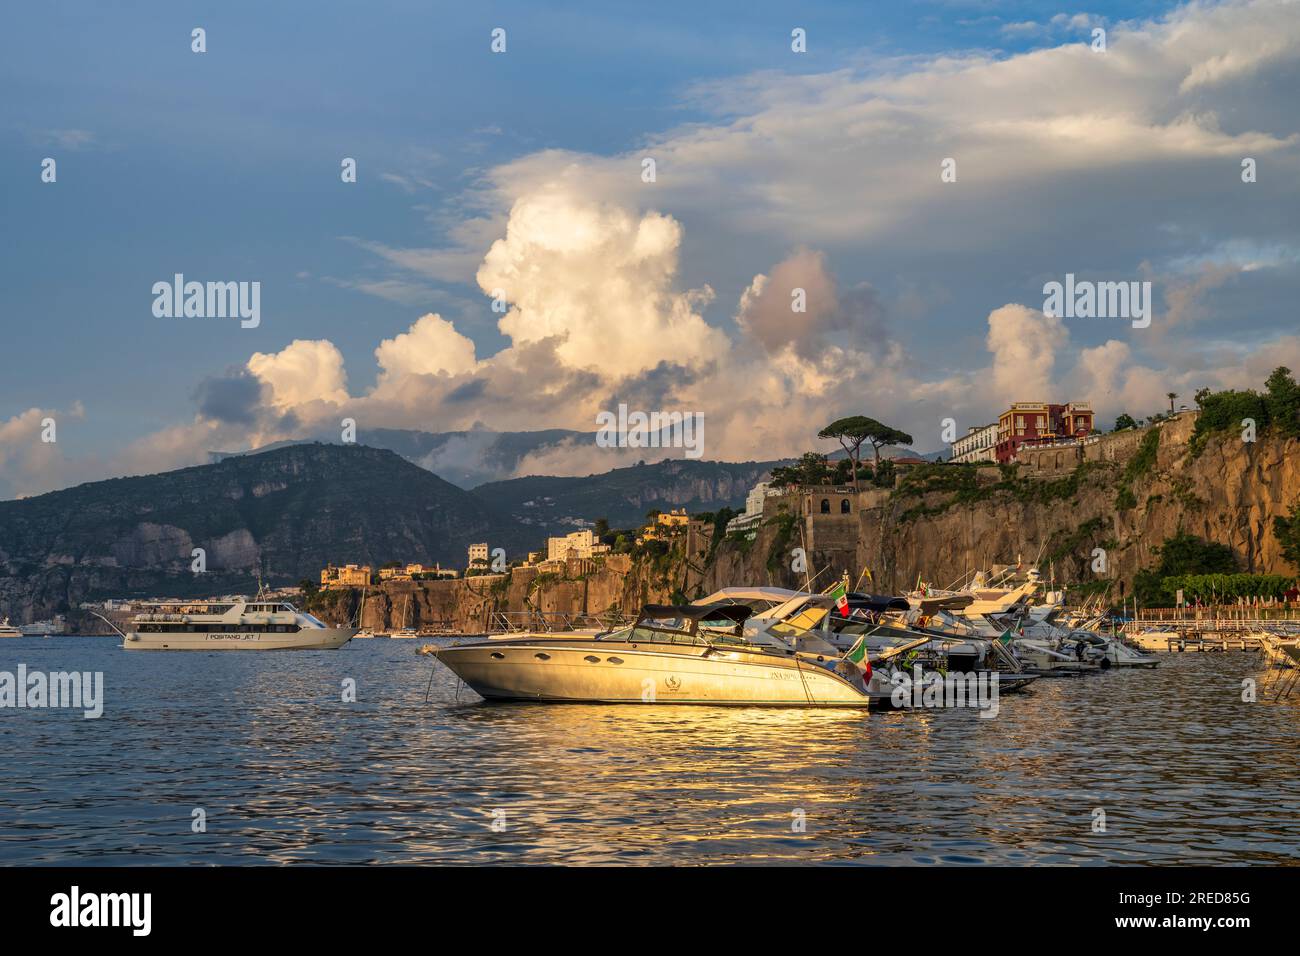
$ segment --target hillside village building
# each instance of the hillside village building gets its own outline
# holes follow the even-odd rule
[[[371,583],[372,571],[371,566],[359,566],[355,564],[349,564],[342,567],[329,566],[321,571],[320,580],[320,585],[322,589],[353,587],[365,587]]]
[[[998,438],[995,458],[998,463],[1014,462],[1022,446],[1038,446],[1077,441],[1088,436],[1093,429],[1093,411],[1088,403],[1051,404],[1047,403],[1015,403],[998,418]]]
[[[648,540],[663,540],[673,535],[678,534],[688,529],[690,523],[690,519],[685,509],[673,509],[666,513],[662,512],[656,515],[655,520],[643,529],[637,540],[638,545]]]
[[[595,541],[593,532],[588,528],[567,535],[548,538],[547,561],[563,561],[571,558],[580,559],[587,559],[610,550],[609,546]]]
[[[378,573],[380,581],[411,581],[420,578],[455,578],[459,576],[458,571],[451,569],[442,569],[437,563],[433,566],[426,566],[417,562],[400,567],[391,567],[381,568]]]
[[[729,521],[725,533],[756,531],[762,519],[764,503],[768,497],[779,494],[778,490],[772,489],[770,482],[760,482],[748,493],[744,512]]]
[[[998,438],[999,424],[995,422],[984,426],[971,426],[966,436],[956,439],[951,446],[950,462],[961,462],[995,461]]]

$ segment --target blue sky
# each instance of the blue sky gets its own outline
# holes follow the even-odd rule
[[[1157,51],[1178,43],[1155,28],[1176,4],[1093,4],[1078,10],[1045,3],[424,4],[418,3],[11,4],[0,16],[0,169],[4,177],[4,346],[0,425],[41,409],[62,421],[58,461],[25,462],[11,444],[31,429],[11,427],[9,456],[0,456],[0,494],[30,493],[79,479],[190,462],[210,443],[254,443],[334,422],[340,408],[361,408],[371,424],[401,427],[581,427],[591,408],[541,404],[535,418],[511,413],[531,388],[476,409],[446,399],[471,380],[498,396],[527,363],[480,364],[531,339],[503,332],[473,272],[492,242],[503,238],[513,202],[554,184],[553,169],[578,168],[565,200],[670,217],[682,234],[663,251],[672,273],[654,290],[731,337],[748,327],[739,303],[756,278],[788,260],[833,284],[821,325],[796,342],[766,341],[771,364],[819,411],[874,411],[869,401],[809,388],[809,377],[841,374],[798,362],[852,339],[865,354],[889,353],[890,394],[907,389],[924,413],[881,396],[889,416],[917,432],[947,411],[963,425],[982,422],[1005,396],[983,388],[1002,362],[1043,363],[1042,351],[990,356],[991,313],[1010,302],[1035,307],[1042,281],[1067,271],[1126,279],[1155,274],[1162,309],[1196,308],[1175,348],[1096,328],[1070,328],[1069,348],[1052,355],[1060,378],[1084,375],[1075,357],[1114,340],[1118,366],[1203,370],[1208,385],[1246,364],[1248,347],[1294,332],[1295,260],[1295,47],[1266,51],[1243,75],[1193,84],[1186,103],[1148,93],[1133,105],[1099,90],[1094,111],[1101,126],[1128,112],[1172,130],[1150,156],[1134,155],[1132,133],[1115,132],[1117,161],[1075,165],[1053,180],[1047,158],[1019,177],[980,173],[1011,161],[988,153],[986,131],[1017,127],[1013,97],[993,107],[965,155],[980,155],[955,206],[889,208],[863,201],[860,231],[815,208],[836,209],[836,171],[826,180],[839,87],[862,90],[845,101],[844,123],[882,124],[845,145],[844,165],[867,181],[920,141],[927,167],[952,147],[922,124],[939,98],[950,58],[1024,67],[1028,90],[1080,81],[1067,69],[1043,68],[1040,54],[1087,41],[1091,24],[1109,28],[1118,63],[1127,24]],[[581,387],[607,405],[625,394],[697,404],[773,449],[797,452],[798,436],[762,429],[708,403],[726,388],[708,380],[706,355],[638,363],[624,357],[595,377],[561,348],[564,380],[541,386],[562,398]],[[187,439],[204,381],[246,378],[251,354],[278,355],[296,340],[330,343],[346,369],[346,385],[311,395],[277,377],[292,356],[259,377],[269,414],[250,430],[211,420]],[[149,287],[178,271],[190,278],[262,282],[262,326],[246,331],[227,321],[155,319]],[[419,360],[422,377],[372,396],[383,372],[373,352],[433,312],[473,345],[475,365]],[[745,124],[748,139],[778,112],[770,170],[761,149],[714,166],[698,141]],[[1240,45],[1252,57],[1273,30],[1251,5],[1229,5],[1228,48],[1186,51],[1209,62]],[[613,192],[605,179],[610,162],[659,151],[664,190]],[[1236,188],[1236,154],[1215,133],[1258,146],[1273,164],[1248,195]],[[788,141],[804,92],[822,127],[809,137],[808,179]],[[561,292],[520,292],[519,320],[569,307]],[[1106,382],[1132,403],[1160,391],[1159,383]],[[872,97],[891,99],[914,117],[858,112]],[[674,365],[679,380],[699,383],[695,395],[664,390]],[[360,181],[341,184],[339,161],[356,157]],[[1180,114],[1216,117],[1183,138]],[[794,26],[808,30],[808,54],[790,54]],[[744,455],[745,442],[729,438],[710,458]],[[490,29],[507,29],[507,53],[488,51]],[[39,181],[44,156],[58,159],[58,183]],[[207,30],[207,53],[190,52],[190,29]],[[671,296],[707,286],[712,292],[689,303]],[[755,381],[753,365],[732,370],[732,380]],[[1203,316],[1232,312],[1230,330]],[[401,256],[436,250],[410,269]],[[570,341],[599,329],[574,327]]]

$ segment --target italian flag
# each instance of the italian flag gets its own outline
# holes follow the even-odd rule
[[[865,643],[865,636],[858,639],[846,655],[845,659],[854,663],[864,669],[863,677],[864,683],[870,680],[872,675],[872,668],[868,656],[867,647]]]
[[[829,592],[830,596],[835,600],[837,608],[842,616],[848,617],[849,604],[843,583],[837,583]]]

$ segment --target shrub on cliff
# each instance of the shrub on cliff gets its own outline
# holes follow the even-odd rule
[[[1135,575],[1133,592],[1138,601],[1147,605],[1160,605],[1172,599],[1172,594],[1165,594],[1164,579],[1188,575],[1230,575],[1238,572],[1237,558],[1230,548],[1180,531],[1154,550],[1161,562],[1154,569],[1143,569]]]
[[[1176,599],[1178,591],[1182,589],[1185,601],[1204,603],[1234,603],[1241,599],[1270,598],[1279,599],[1295,585],[1295,578],[1282,575],[1241,574],[1228,574],[1181,575],[1163,578],[1161,588],[1165,600],[1172,604]]]
[[[1190,444],[1192,455],[1199,455],[1212,435],[1242,432],[1246,418],[1255,422],[1256,435],[1268,431],[1281,438],[1300,437],[1300,388],[1287,367],[1283,366],[1275,369],[1266,382],[1263,396],[1253,390],[1212,392],[1205,388],[1195,394],[1201,411],[1196,422]]]
[[[1273,531],[1282,548],[1282,553],[1288,562],[1300,568],[1300,502],[1293,504],[1287,517],[1274,517]]]

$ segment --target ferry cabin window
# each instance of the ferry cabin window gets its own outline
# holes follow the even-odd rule
[[[301,629],[297,624],[280,624],[270,625],[262,623],[236,624],[203,624],[171,622],[162,622],[158,623],[141,623],[138,631],[152,633],[158,632],[167,633],[243,633],[253,632],[296,633]]]

